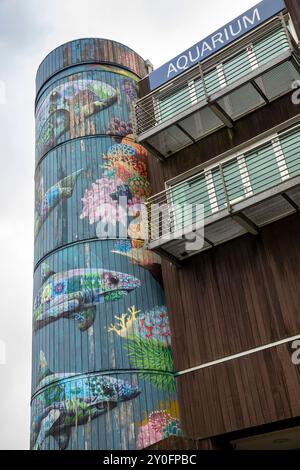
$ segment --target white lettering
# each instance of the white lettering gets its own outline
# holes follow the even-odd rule
[[[195,62],[199,60],[200,58],[200,51],[198,45],[196,46],[197,56],[193,58],[192,55],[192,50],[189,50],[189,58],[191,62]]]
[[[194,46],[185,54],[178,58],[176,64],[172,62],[169,63],[167,76],[168,80],[173,74],[177,74],[179,71],[188,69],[191,65],[191,63],[198,62],[203,57],[212,52],[231,40],[235,37],[241,35],[244,29],[248,29],[254,26],[261,21],[261,16],[258,8],[255,8],[252,14],[248,15],[244,15],[239,19],[232,23],[228,27],[224,27],[223,31],[216,33],[209,39],[205,40]]]
[[[181,70],[185,70],[188,66],[188,57],[185,55],[181,56],[180,56],[177,61],[177,69]],[[182,58],[183,60],[183,65],[182,62]]]
[[[227,28],[224,28],[225,37],[228,42],[229,40],[229,36]]]
[[[236,36],[240,34],[242,30],[242,25],[240,20],[238,20],[238,22],[239,30],[236,32],[233,31],[233,26],[231,23],[229,26],[230,31],[232,36]]]
[[[222,33],[218,33],[214,35],[211,40],[212,40],[213,48],[215,49],[217,48],[216,43],[219,42],[220,44],[224,44],[223,37]]]
[[[243,16],[244,27],[247,29],[248,27],[248,23],[252,26],[254,26],[256,21],[260,21],[261,18],[259,12],[258,8],[256,8],[253,13],[253,15],[252,19],[246,16]]]
[[[168,75],[167,75],[169,79],[170,74],[173,73],[177,73],[177,70],[173,63],[170,63],[169,66],[168,71]]]
[[[212,50],[211,46],[209,46],[209,45],[205,40],[202,44],[202,50],[201,55],[203,56],[205,53],[207,51],[211,52]]]

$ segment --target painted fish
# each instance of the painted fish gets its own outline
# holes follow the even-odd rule
[[[98,417],[113,409],[120,403],[134,399],[141,393],[137,385],[106,375],[100,375],[92,373],[79,375],[75,373],[54,373],[49,369],[45,355],[41,350],[40,355],[40,369],[39,382],[36,389],[34,402],[35,410],[31,438],[31,447],[35,450],[42,450],[48,436],[52,436],[57,440],[60,450],[65,450],[68,446],[72,427],[84,424],[90,420]]]
[[[37,195],[36,201],[35,218],[35,233],[38,233],[42,225],[49,215],[52,210],[64,199],[70,198],[72,196],[73,192],[77,179],[82,172],[82,168],[68,176],[58,182],[48,190],[45,194]]]
[[[132,291],[141,286],[140,280],[129,274],[105,270],[106,269],[76,269],[59,273],[56,273],[50,269],[48,265],[44,263],[42,267],[42,276],[43,284],[34,301],[34,308],[33,327],[35,331],[61,318],[74,318],[78,323],[80,330],[84,331],[90,327],[94,322],[97,304],[103,303],[109,301],[118,300]]]
[[[111,251],[113,253],[118,255],[125,256],[130,259],[132,263],[140,266],[148,270],[160,285],[164,289],[163,281],[161,265],[161,260],[159,256],[154,252],[142,247],[140,248],[132,248],[130,241],[128,242],[129,249],[122,249],[122,244],[116,244],[116,249]],[[135,242],[132,239],[131,242]]]

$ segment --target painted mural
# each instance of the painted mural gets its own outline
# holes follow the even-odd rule
[[[132,109],[137,96],[137,77],[127,71],[110,66],[85,65],[78,74],[66,71],[67,76],[50,83],[40,95],[36,115],[37,155],[35,229],[35,263],[33,319],[33,385],[31,445],[33,449],[140,449],[172,435],[177,436],[181,433],[175,383],[169,320],[164,297],[160,257],[148,249],[144,241],[145,229],[141,216],[144,203],[151,194],[147,166],[148,152],[133,140]],[[116,236],[110,239],[100,239],[97,230],[99,224],[116,226]],[[119,205],[119,197],[127,198],[126,208]],[[55,370],[60,372],[53,373],[48,366],[46,357]]]
[[[45,193],[43,186],[43,177],[38,177],[38,181],[36,185],[35,206],[35,235],[39,232],[40,228],[51,212],[63,199],[67,199],[71,197],[78,177],[82,173],[82,169],[77,171],[59,181],[49,189]]]
[[[107,83],[96,80],[90,80],[86,79],[77,81],[70,80],[70,82],[55,87],[47,96],[38,112],[37,119],[37,143],[38,149],[42,154],[46,152],[56,144],[59,138],[71,129],[71,121],[78,125],[84,125],[86,118],[112,105],[118,98],[116,89]]]
[[[109,328],[108,332],[114,332],[126,340],[125,349],[126,347],[132,368],[147,372],[141,372],[141,376],[152,383],[157,389],[175,392],[174,367],[171,346],[171,335],[166,307],[164,306],[158,306],[148,311],[137,310],[134,306],[128,309],[128,313],[122,315],[116,318],[117,322]],[[163,375],[154,373],[151,371],[163,372]]]
[[[47,361],[43,352],[40,352],[40,378],[36,391],[42,390],[35,403],[36,412],[33,419],[31,436],[32,440],[31,446],[35,450],[43,450],[47,436],[52,436],[57,440],[60,451],[68,447],[72,427],[84,424],[110,411],[120,403],[136,398],[141,392],[137,386],[129,382],[106,375],[84,374],[78,377],[73,373],[53,373],[48,367]]]
[[[81,331],[87,330],[94,322],[96,311],[96,304],[118,300],[123,296],[126,295],[141,285],[140,280],[128,274],[101,269],[75,269],[60,273],[54,273],[45,263],[42,268],[44,272],[43,279],[44,282],[34,301],[34,313],[33,326],[34,330],[38,329],[62,318],[75,318]]]
[[[178,402],[172,402],[169,407],[167,402],[165,409],[155,411],[146,416],[144,420],[140,425],[136,445],[137,449],[143,449],[171,436],[181,436],[182,432],[179,417]]]
[[[111,66],[100,65],[81,68],[85,71],[71,75],[58,85],[57,82],[47,88],[41,98],[42,103],[38,106],[36,116],[36,147],[38,159],[59,143],[72,139],[89,135],[103,134],[112,135],[116,139],[125,135],[132,134],[133,130],[131,118],[126,108],[131,107],[133,102],[137,99],[137,79],[131,72]]]

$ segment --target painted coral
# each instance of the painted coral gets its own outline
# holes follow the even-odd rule
[[[80,219],[88,218],[91,225],[101,220],[107,223],[111,223],[124,222],[126,219],[126,214],[121,206],[119,206],[118,201],[113,199],[111,195],[118,191],[118,187],[123,185],[122,180],[116,179],[112,179],[104,177],[92,184],[91,188],[85,190],[84,197],[82,198],[83,206],[83,210]]]
[[[141,426],[139,430],[136,444],[138,449],[142,449],[150,446],[158,442],[171,436],[181,436],[181,431],[180,422],[178,418],[173,416],[166,410],[159,410],[151,413],[149,415],[147,422]]]
[[[126,226],[127,212],[119,203],[120,196],[126,198],[127,202],[129,217],[134,218],[140,215],[144,201],[151,195],[151,188],[147,178],[147,168],[145,160],[145,152],[140,145],[134,146],[127,143],[116,144],[111,146],[103,157],[104,162],[104,177],[94,182],[90,188],[86,189],[82,199],[83,205],[83,210],[80,217],[81,219],[88,218],[90,225],[100,221],[114,224],[121,223]],[[144,238],[144,234],[143,227],[139,223],[129,225],[131,231],[128,231],[128,237],[135,239]]]

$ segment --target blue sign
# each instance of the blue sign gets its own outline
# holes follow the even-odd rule
[[[243,14],[214,33],[182,53],[156,70],[149,74],[150,88],[153,90],[167,82],[215,53],[257,27],[286,8],[284,0],[264,0]]]

